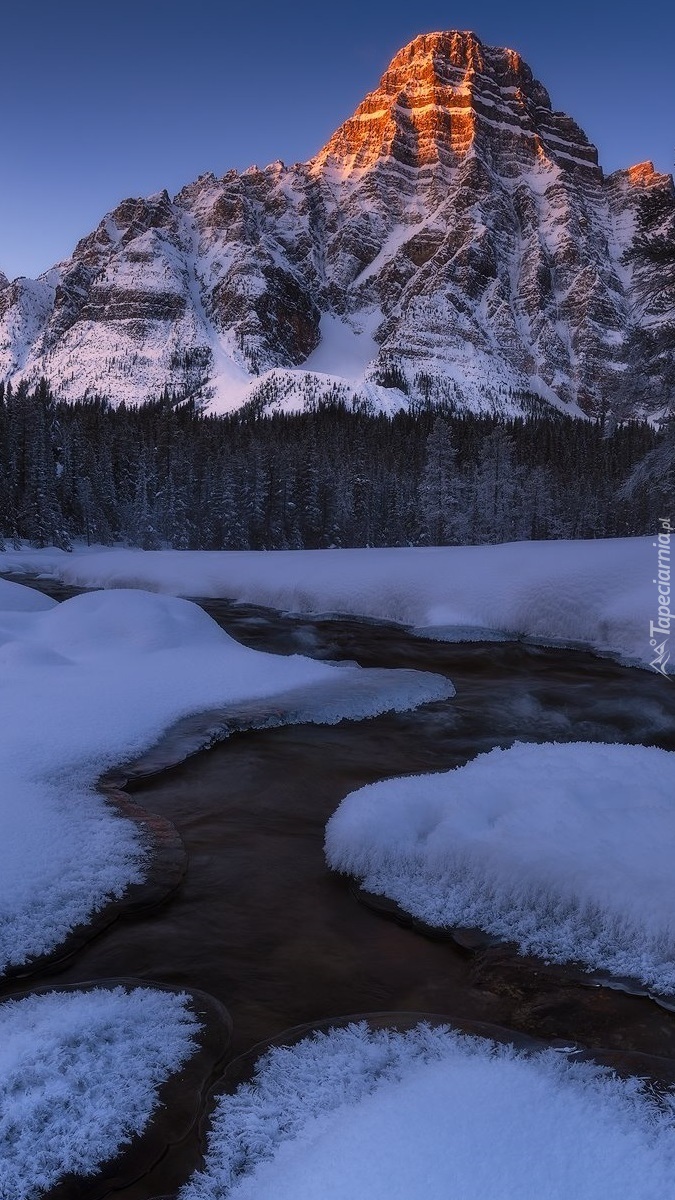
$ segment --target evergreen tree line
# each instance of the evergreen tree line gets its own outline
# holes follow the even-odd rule
[[[106,400],[56,403],[44,381],[36,389],[0,387],[0,547],[26,540],[36,546],[54,544],[67,548],[75,538],[102,544],[122,543],[146,548],[255,549],[482,543],[535,538],[586,538],[648,533],[675,492],[675,436],[672,422],[663,434],[640,422],[625,422],[610,430],[605,424],[568,418],[553,411],[512,418],[433,410],[387,416],[351,411],[339,403],[318,404],[313,412],[292,415],[241,413],[225,416],[204,415],[193,402],[176,402],[167,396],[138,408],[112,407]]]

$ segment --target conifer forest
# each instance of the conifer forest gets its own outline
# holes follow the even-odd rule
[[[31,391],[24,385],[0,389],[0,547],[26,540],[35,546],[54,544],[66,548],[75,540],[149,548],[208,549],[265,549],[498,543],[507,540],[624,536],[650,532],[658,512],[675,491],[675,437],[672,423],[659,432],[647,423],[576,420],[540,405],[524,416],[514,418],[430,409],[390,416],[369,414],[329,400],[302,414],[265,413],[251,408],[226,416],[203,415],[196,404],[166,396],[135,409],[97,399],[70,404],[56,402],[45,381]]]

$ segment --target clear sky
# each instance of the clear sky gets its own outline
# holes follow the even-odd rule
[[[671,171],[675,146],[675,6],[663,0],[626,4],[624,0],[510,0],[457,1],[344,0],[327,4],[302,0],[106,0],[16,0],[3,6],[0,69],[0,142],[3,168],[0,189],[0,268],[9,276],[38,273],[71,252],[78,238],[93,229],[105,213],[125,196],[149,194],[165,187],[172,193],[204,171],[309,158],[376,83],[394,52],[418,33],[442,29],[473,29],[485,43],[518,49],[551,94],[553,105],[573,115],[597,146],[606,171],[651,158],[660,170]]]

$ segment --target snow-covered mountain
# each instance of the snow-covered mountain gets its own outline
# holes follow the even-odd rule
[[[453,401],[460,407],[518,409],[523,393],[533,393],[568,411],[593,414],[613,405],[628,413],[662,410],[675,370],[675,195],[672,179],[645,163],[605,177],[595,149],[570,117],[552,110],[548,94],[516,52],[484,46],[472,32],[422,34],[397,54],[375,89],[310,162],[202,176],[172,199],[167,193],[123,201],[59,264],[36,280],[0,278],[0,377],[33,381],[44,374],[64,399],[100,394],[134,403],[168,390],[204,397],[220,412],[253,399],[275,406],[298,407],[327,392],[388,409],[416,401]]]

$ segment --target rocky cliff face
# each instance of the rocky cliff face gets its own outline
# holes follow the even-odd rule
[[[137,403],[165,389],[201,397],[223,410],[250,400],[295,407],[329,392],[382,408],[423,401],[514,410],[530,393],[572,412],[660,412],[672,390],[675,356],[675,200],[672,180],[645,164],[605,177],[594,148],[571,118],[552,110],[548,94],[516,52],[484,46],[471,32],[421,35],[397,54],[376,88],[310,163],[203,176],[171,199],[167,193],[122,203],[77,245],[72,257],[35,281],[0,279],[0,373],[13,379],[47,376],[59,394],[69,399],[95,393]]]

